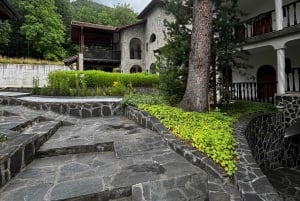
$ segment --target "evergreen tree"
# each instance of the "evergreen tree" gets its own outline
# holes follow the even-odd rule
[[[167,41],[167,45],[160,49],[160,58],[157,63],[160,81],[159,89],[161,93],[171,105],[177,104],[182,98],[184,94],[186,85],[189,59],[188,57],[190,50],[191,39],[192,7],[192,0],[184,1],[186,0],[175,0],[173,1],[167,1],[165,5],[165,9],[167,13],[173,15],[175,19],[174,21],[164,21],[166,28],[167,26],[167,31],[165,34],[165,38]]]
[[[187,70],[183,71],[181,69],[187,69],[191,44],[192,8],[193,1],[191,0],[186,1],[182,0],[176,0],[172,1],[167,1],[165,9],[169,13],[175,16],[175,21],[165,23],[168,29],[166,36],[168,44],[161,50],[161,59],[165,62],[159,62],[161,92],[167,96],[175,98],[177,102],[181,100],[186,86]],[[244,66],[236,62],[236,58],[245,58],[245,54],[237,54],[236,44],[240,42],[233,34],[236,27],[239,22],[238,17],[239,12],[237,8],[237,0],[214,0],[214,14],[212,32],[212,39],[211,56],[210,89],[216,92],[216,72],[226,74],[226,69],[229,69],[233,67],[243,68]],[[175,83],[171,81],[175,79]]]

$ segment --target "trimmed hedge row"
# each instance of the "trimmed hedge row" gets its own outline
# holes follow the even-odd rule
[[[69,87],[75,88],[79,80],[82,84],[82,80],[86,84],[87,88],[104,87],[111,87],[115,81],[120,82],[125,86],[130,85],[133,87],[153,87],[159,84],[159,79],[157,75],[148,74],[142,73],[131,74],[113,73],[91,70],[93,71],[59,71],[51,72],[48,76],[48,81],[49,87],[54,88],[58,88],[61,86],[61,82],[66,81],[68,82]]]

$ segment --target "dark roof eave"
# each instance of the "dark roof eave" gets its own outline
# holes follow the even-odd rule
[[[164,1],[162,0],[152,0],[141,12],[137,17],[139,19],[143,19],[148,12],[152,9],[158,4],[164,4]]]
[[[146,23],[147,20],[145,19],[141,20],[138,21],[138,22],[128,25],[120,27],[117,29],[118,32],[125,29],[135,26]]]
[[[104,25],[95,24],[86,22],[72,21],[71,24],[71,26],[76,26],[81,27],[94,29],[108,31],[114,32],[117,31],[118,28],[116,27]]]

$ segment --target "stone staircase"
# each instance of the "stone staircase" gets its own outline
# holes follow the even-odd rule
[[[155,132],[142,128],[135,123],[122,116],[102,117],[81,119],[46,111],[32,110],[22,106],[0,106],[0,131],[8,137],[6,142],[0,144],[0,179],[1,183],[0,196],[1,201],[20,201],[28,200],[32,201],[51,200],[87,201],[100,200],[116,201],[167,200],[173,201],[180,200],[209,200],[208,180],[209,176],[205,171],[193,165],[170,149],[164,140]]]

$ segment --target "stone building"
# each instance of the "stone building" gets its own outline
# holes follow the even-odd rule
[[[166,28],[164,25],[164,20],[173,20],[173,16],[166,14],[166,13],[163,7],[164,3],[162,0],[152,0],[137,17],[138,21],[137,23],[122,27],[115,27],[99,25],[81,22],[72,22],[71,39],[80,46],[80,50],[79,54],[66,60],[64,64],[69,65],[77,61],[77,68],[82,70],[95,69],[110,71],[119,66],[121,72],[126,73],[140,72],[143,71],[148,72],[152,71],[151,68],[156,61],[155,52],[166,44],[164,37],[164,32]]]

